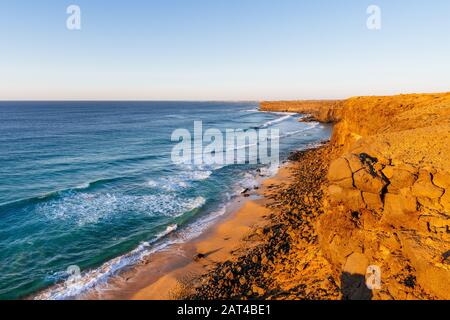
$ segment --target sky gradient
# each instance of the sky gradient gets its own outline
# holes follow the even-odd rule
[[[68,0],[0,0],[0,100],[242,100],[342,98],[358,95],[387,95],[399,93],[450,91],[450,0],[371,0],[153,0]],[[66,27],[66,8],[72,4],[80,5],[82,30],[70,32]],[[373,3],[382,9],[382,29],[378,31],[366,29],[367,7]]]

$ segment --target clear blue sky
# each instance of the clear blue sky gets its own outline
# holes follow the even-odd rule
[[[450,0],[341,0],[94,0],[0,0],[0,99],[88,99],[249,100],[270,99],[337,98],[359,95],[390,94],[412,92],[435,92],[450,91]],[[71,4],[80,5],[82,12],[82,28],[79,32],[66,30],[66,7]],[[366,10],[369,4],[377,4],[382,9],[382,30],[369,31],[366,26],[367,15]]]

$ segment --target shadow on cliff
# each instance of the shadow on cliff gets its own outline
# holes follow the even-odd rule
[[[341,280],[342,300],[372,300],[373,296],[372,291],[367,288],[366,284],[365,275],[355,274],[351,274],[347,272],[343,272],[341,276]]]

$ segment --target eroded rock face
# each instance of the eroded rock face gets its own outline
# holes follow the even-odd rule
[[[322,118],[335,122],[331,143],[336,153],[328,175],[329,181],[325,213],[320,218],[317,225],[321,249],[334,267],[348,277],[359,276],[345,271],[346,260],[351,256],[364,255],[363,261],[380,266],[383,276],[383,289],[374,293],[374,299],[450,299],[450,231],[449,227],[450,211],[450,154],[448,150],[450,143],[450,93],[436,94],[417,94],[386,97],[356,97],[336,103],[323,102],[275,103],[278,109],[311,113],[317,121]]]
[[[331,164],[328,175],[330,183],[329,192],[331,202],[347,205],[349,209],[355,210],[365,208],[379,212],[384,212],[389,216],[400,216],[404,214],[417,212],[419,206],[424,212],[435,211],[448,211],[450,207],[450,187],[450,174],[430,168],[422,169],[416,169],[412,166],[395,161],[384,159],[380,161],[375,157],[364,154],[346,154],[336,160]]]
[[[417,285],[430,294],[442,298],[450,299],[450,291],[444,288],[450,285],[450,268],[447,264],[440,262],[441,256],[450,249],[450,173],[431,167],[420,168],[391,159],[379,161],[376,157],[366,153],[350,153],[342,156],[330,165],[328,194],[330,201],[329,212],[321,220],[333,219],[319,225],[319,233],[322,237],[322,247],[334,264],[342,266],[345,281],[355,277],[351,259],[345,257],[358,257],[359,261],[378,265],[384,260],[384,268],[389,268],[389,277],[409,287],[412,293]],[[395,284],[380,294],[381,298],[387,291],[390,296],[407,298],[408,294],[397,290]],[[395,272],[410,274],[397,279]],[[332,224],[335,232],[328,230]],[[397,255],[395,259],[392,255],[393,251]],[[337,231],[347,229],[344,233]],[[364,255],[360,252],[364,248]],[[343,221],[354,222],[349,224]],[[426,243],[421,239],[427,239]]]
[[[381,210],[383,206],[382,194],[388,183],[385,177],[379,170],[383,168],[378,166],[379,164],[377,159],[373,158],[366,154],[346,154],[333,162],[330,167],[328,177],[330,184],[330,196],[332,202],[345,204],[353,210],[368,208],[375,210]]]

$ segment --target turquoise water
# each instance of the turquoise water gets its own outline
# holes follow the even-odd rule
[[[110,276],[164,245],[165,235],[176,230],[186,237],[201,232],[201,227],[219,215],[224,204],[253,182],[258,165],[202,166],[176,165],[171,162],[170,154],[175,143],[171,141],[171,133],[179,127],[193,131],[193,121],[202,120],[204,128],[241,129],[260,127],[279,128],[281,132],[280,153],[282,160],[294,149],[301,149],[329,137],[331,129],[318,124],[297,122],[299,115],[257,112],[258,103],[190,102],[0,102],[0,299],[23,298],[68,278],[67,268],[72,265],[79,266],[83,275],[91,275],[72,288],[61,288],[46,298],[63,298],[72,297],[106,280]],[[180,236],[179,241],[187,240]]]

